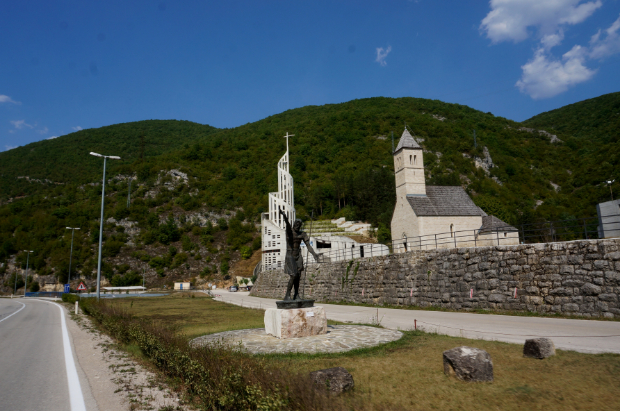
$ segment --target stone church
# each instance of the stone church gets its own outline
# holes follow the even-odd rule
[[[518,230],[497,218],[486,214],[481,208],[476,205],[461,186],[427,186],[425,182],[423,150],[406,128],[393,154],[394,162],[397,200],[391,223],[392,238],[395,252],[404,252],[417,249],[467,247],[497,245],[514,245],[519,243]]]

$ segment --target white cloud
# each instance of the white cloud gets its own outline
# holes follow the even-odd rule
[[[59,137],[55,135],[53,136],[52,136],[46,139],[47,140],[51,140],[56,138]]]
[[[4,95],[0,95],[0,103],[11,103],[16,104],[18,105],[22,103],[13,100],[8,96]]]
[[[590,40],[590,48],[591,46],[590,58],[597,59],[601,59],[620,52],[620,16],[609,28],[603,31],[599,30]]]
[[[19,146],[15,146],[5,145],[5,151],[7,151],[18,147]]]
[[[377,55],[375,61],[379,63],[381,66],[385,66],[388,64],[385,60],[387,56],[391,51],[391,46],[388,46],[386,50],[382,47],[377,48],[376,51]]]
[[[71,128],[75,131],[79,131],[84,129],[80,126],[74,126],[76,127],[73,127]]]
[[[16,129],[22,129],[25,127],[27,127],[31,129],[36,127],[25,122],[25,120],[15,120],[10,122],[15,128]]]
[[[566,91],[570,87],[590,79],[597,72],[586,67],[584,64],[588,51],[577,44],[568,52],[563,55],[561,60],[555,59],[547,53],[544,48],[538,49],[532,59],[522,67],[523,73],[521,79],[515,84],[523,92],[529,95],[534,99],[549,98]]]
[[[563,30],[559,30],[557,33],[545,35],[541,40],[541,43],[547,51],[554,47],[560,44],[564,38],[564,35]]]
[[[46,127],[42,128],[44,129],[36,130],[41,134],[47,134],[49,131],[50,130]]]
[[[590,16],[594,11],[602,6],[602,0],[587,1],[577,0],[490,0],[491,10],[481,22],[480,29],[486,33],[487,37],[495,43],[511,40],[517,42],[524,40],[530,36],[529,28],[537,29],[540,37],[558,32],[562,25],[574,25],[582,22]]]

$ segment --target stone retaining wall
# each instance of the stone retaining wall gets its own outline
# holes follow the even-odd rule
[[[399,254],[316,265],[310,267],[303,282],[306,297],[325,302],[347,302],[398,305],[434,306],[462,310],[480,308],[485,309],[548,312],[597,317],[620,317],[620,239],[584,240],[571,242],[415,251]],[[283,298],[289,277],[281,271],[265,271],[260,274],[250,295],[274,298]]]

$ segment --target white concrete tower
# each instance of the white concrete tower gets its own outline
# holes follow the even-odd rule
[[[407,195],[426,195],[426,190],[424,173],[423,150],[411,135],[406,127],[393,154],[394,161],[397,201],[405,201]]]
[[[287,148],[285,153],[278,162],[278,191],[269,193],[269,213],[263,213],[262,220],[262,249],[263,253],[262,264],[264,270],[277,269],[282,269],[284,264],[284,259],[286,254],[285,223],[278,211],[283,210],[292,225],[296,217],[294,203],[294,185],[293,178],[289,172],[289,151],[288,138],[294,136],[287,133],[285,137],[287,140]]]

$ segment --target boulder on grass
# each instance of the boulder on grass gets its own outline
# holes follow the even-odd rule
[[[336,367],[315,371],[310,373],[310,377],[317,386],[327,389],[331,393],[338,394],[351,389],[354,387],[354,381],[352,375],[342,367]]]
[[[493,381],[493,364],[490,356],[486,351],[476,348],[464,346],[448,350],[443,352],[444,373],[447,375],[454,373],[456,377],[464,381],[473,382],[488,382]]]
[[[553,343],[551,339],[547,338],[537,338],[535,339],[527,339],[524,344],[523,353],[524,357],[543,359],[555,355],[555,348]]]

